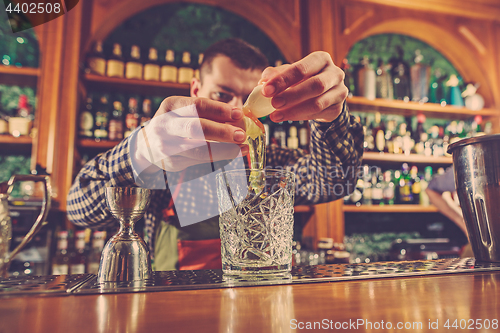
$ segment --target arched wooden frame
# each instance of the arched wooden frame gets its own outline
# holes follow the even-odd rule
[[[457,70],[463,77],[464,81],[469,82],[469,81],[481,83],[480,92],[484,98],[487,105],[494,106],[494,95],[491,89],[490,79],[481,64],[480,60],[483,56],[477,46],[472,44],[465,44],[463,39],[459,39],[453,34],[443,29],[439,25],[429,23],[419,20],[414,20],[405,18],[401,19],[388,20],[368,28],[358,35],[352,41],[347,50],[350,50],[355,43],[370,36],[380,34],[400,34],[410,36],[420,40],[428,44],[437,50],[453,64]]]
[[[292,19],[278,11],[276,6],[274,6],[265,0],[242,1],[198,0],[186,0],[182,1],[174,0],[147,0],[143,1],[129,0],[114,3],[109,5],[109,11],[106,11],[106,18],[102,17],[91,30],[91,37],[85,44],[84,50],[89,50],[90,45],[97,40],[103,40],[119,25],[127,19],[146,9],[159,5],[180,2],[198,3],[222,8],[232,12],[244,18],[259,28],[273,41],[283,54],[287,61],[292,62],[298,60],[301,56],[300,27],[297,19]],[[298,15],[298,10],[297,1],[290,1],[290,5],[295,5],[296,18]],[[97,0],[96,5],[105,0]]]

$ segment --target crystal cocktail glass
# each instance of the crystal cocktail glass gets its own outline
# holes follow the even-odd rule
[[[292,251],[295,174],[282,170],[270,170],[244,169],[238,170],[224,171],[217,175],[217,190],[219,202],[222,268],[225,275],[255,275],[272,274],[276,275],[289,274],[292,263]]]

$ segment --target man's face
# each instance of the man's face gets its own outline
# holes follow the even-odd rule
[[[233,106],[241,108],[250,93],[257,84],[261,76],[262,71],[258,69],[252,70],[248,69],[246,70],[239,68],[227,57],[222,55],[214,58],[212,62],[212,71],[203,75],[203,83],[194,78],[191,85],[191,97],[203,97],[226,103]]]

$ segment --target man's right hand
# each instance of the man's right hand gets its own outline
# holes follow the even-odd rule
[[[229,160],[248,153],[248,147],[242,143],[247,139],[244,129],[243,114],[242,110],[223,103],[204,98],[171,96],[163,100],[153,119],[141,130],[137,134],[137,143],[134,147],[136,151],[131,151],[136,163],[146,170],[148,165],[153,164],[166,171],[174,172],[182,170],[193,165],[222,160]]]

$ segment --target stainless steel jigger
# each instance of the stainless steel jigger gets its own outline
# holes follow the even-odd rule
[[[150,278],[152,274],[151,261],[148,249],[144,241],[134,230],[134,225],[144,214],[149,204],[151,194],[150,190],[146,189],[130,187],[108,187],[106,190],[106,202],[112,214],[120,223],[120,231],[110,239],[105,246],[101,255],[100,265],[98,275],[98,282],[138,281]]]

